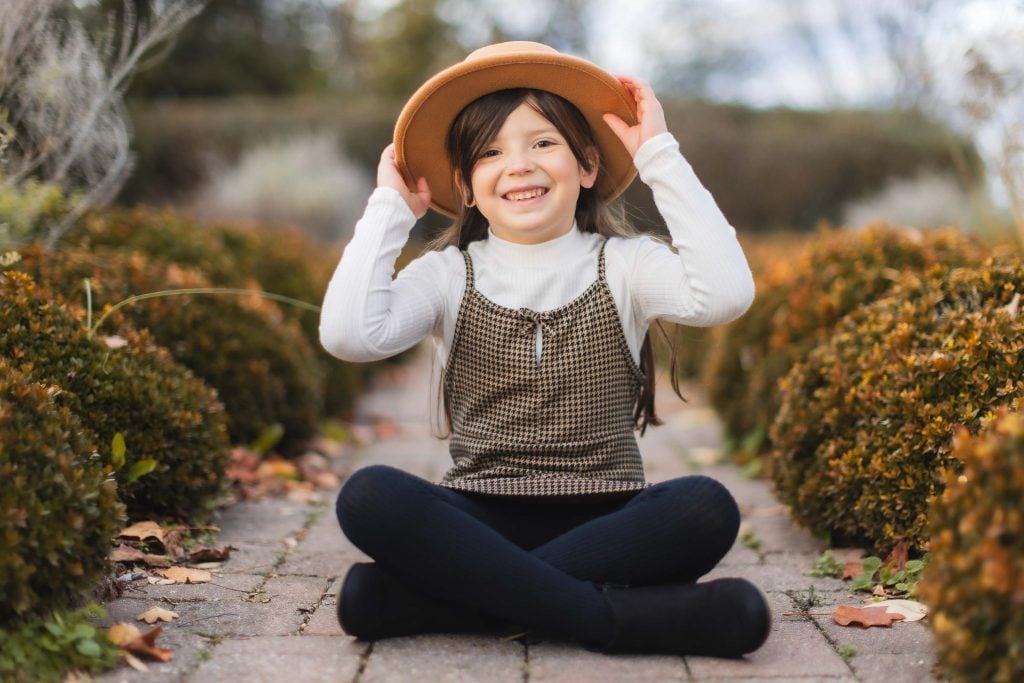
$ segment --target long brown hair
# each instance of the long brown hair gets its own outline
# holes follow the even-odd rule
[[[486,148],[496,137],[508,116],[523,103],[529,106],[553,124],[566,141],[583,170],[589,173],[597,163],[600,175],[604,170],[590,126],[580,111],[564,98],[546,91],[521,88],[497,91],[479,98],[465,107],[454,120],[446,138],[446,150],[449,162],[453,169],[452,182],[457,194],[465,199],[454,222],[429,243],[429,248],[439,250],[453,245],[464,251],[470,243],[487,237],[489,224],[476,206],[466,206],[473,198],[469,181],[475,164]],[[575,211],[576,226],[583,232],[597,233],[607,237],[615,236],[634,237],[640,234],[626,221],[621,204],[604,202],[600,198],[595,184],[594,188],[581,188]],[[645,378],[634,411],[634,426],[643,434],[647,426],[662,424],[655,412],[655,365],[649,331],[644,339],[640,353],[640,369]],[[676,346],[669,342],[671,382],[673,390],[682,398],[679,386]],[[446,420],[450,421],[446,392],[442,390]],[[667,338],[664,328],[658,321],[657,326]]]

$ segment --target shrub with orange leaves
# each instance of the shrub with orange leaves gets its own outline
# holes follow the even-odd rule
[[[927,501],[942,490],[941,469],[958,467],[949,447],[954,429],[960,425],[976,433],[984,417],[999,406],[1024,395],[1024,318],[1018,309],[1024,288],[1024,264],[1000,265],[993,261],[981,267],[959,268],[935,267],[923,275],[908,274],[892,291],[891,296],[850,314],[838,325],[828,342],[817,347],[782,380],[780,409],[771,428],[771,472],[780,496],[800,523],[837,541],[863,544],[885,553],[902,539],[918,549],[927,545]]]
[[[954,440],[953,454],[963,465],[962,472],[952,468],[944,473],[945,491],[932,502],[929,520],[932,560],[919,585],[919,596],[932,608],[932,623],[941,664],[954,680],[1024,681],[1024,470],[1024,411],[1004,408],[976,437],[961,429]]]
[[[826,340],[837,323],[849,312],[883,297],[904,272],[921,272],[935,264],[958,265],[982,263],[986,255],[981,246],[955,229],[920,231],[877,224],[861,230],[842,229],[823,233],[799,250],[794,260],[787,252],[758,270],[756,301],[745,315],[725,328],[711,357],[707,377],[710,400],[722,419],[727,433],[734,442],[752,437],[762,452],[771,446],[764,439],[779,408],[778,384],[795,362],[805,357],[811,349]]]

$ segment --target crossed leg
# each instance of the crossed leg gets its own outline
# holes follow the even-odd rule
[[[740,520],[735,502],[724,486],[705,476],[686,477],[657,484],[628,499],[566,503],[470,496],[446,489],[389,466],[370,466],[354,473],[338,496],[337,509],[340,525],[350,540],[378,563],[358,566],[349,577],[342,600],[363,604],[362,611],[380,608],[361,600],[351,579],[361,577],[362,586],[391,577],[402,599],[396,606],[416,612],[420,631],[446,630],[464,618],[470,624],[480,623],[479,615],[501,622],[543,629],[589,645],[601,646],[612,637],[613,615],[597,584],[645,585],[694,581],[712,568],[733,545]],[[430,613],[441,615],[437,624],[430,624]]]

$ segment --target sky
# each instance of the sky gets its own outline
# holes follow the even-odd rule
[[[714,19],[706,30],[716,32],[716,40],[736,45],[757,55],[758,68],[744,77],[731,77],[717,88],[716,96],[721,99],[733,99],[759,106],[786,105],[811,108],[828,104],[830,97],[849,103],[870,102],[881,91],[892,90],[895,77],[879,44],[870,44],[868,31],[861,29],[860,41],[855,47],[844,33],[831,3],[800,0],[675,0],[630,0],[626,2],[599,0],[592,27],[591,58],[614,72],[641,72],[668,49],[685,50],[685,38],[672,16],[682,14],[681,10],[705,13]],[[970,45],[988,41],[995,35],[1016,33],[1020,42],[1000,47],[1000,58],[1024,63],[1024,3],[1020,0],[963,0],[953,10],[935,18],[934,27],[921,36],[935,69],[951,78],[963,74],[965,52]],[[829,65],[827,86],[802,43],[793,35],[792,20],[795,15],[808,19],[815,28]],[[843,3],[848,9],[876,3],[854,0]],[[912,7],[916,0],[888,0],[891,5]]]

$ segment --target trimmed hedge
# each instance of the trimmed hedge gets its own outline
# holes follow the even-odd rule
[[[931,619],[941,664],[954,679],[1008,682],[1024,680],[1024,514],[1021,507],[1024,500],[1024,412],[1003,409],[977,437],[963,430],[954,439],[953,456],[964,465],[961,473],[951,469],[945,473],[945,490],[931,505],[930,523],[932,559],[919,586],[919,596],[931,607]]]
[[[833,536],[833,542],[865,544],[882,552],[904,539],[918,549],[927,545],[927,502],[942,489],[941,469],[959,467],[950,450],[950,438],[956,425],[977,432],[983,417],[998,406],[1024,394],[1024,319],[1014,309],[1024,289],[1024,265],[988,263],[981,267],[961,268],[932,267],[925,275],[907,275],[887,298],[849,315],[837,327],[829,341],[811,351],[806,360],[797,364],[782,382],[781,407],[770,431],[773,445],[771,471],[782,501],[790,505],[795,519],[816,532]]]
[[[0,356],[32,381],[58,388],[55,398],[58,405],[69,409],[97,434],[98,448],[104,463],[113,463],[111,441],[121,431],[127,443],[126,463],[117,472],[119,495],[131,516],[170,515],[196,520],[205,517],[213,508],[225,482],[224,475],[229,456],[224,410],[212,389],[179,364],[146,333],[138,333],[124,326],[116,348],[88,336],[82,311],[73,309],[24,273],[10,271],[0,274]],[[155,470],[131,482],[128,477],[136,463],[155,460]]]
[[[761,445],[758,450],[767,451],[771,445],[763,441],[779,408],[778,386],[782,377],[815,346],[824,342],[843,316],[884,296],[904,272],[925,270],[934,264],[959,265],[982,263],[986,251],[973,240],[952,229],[922,232],[879,224],[857,231],[843,229],[825,233],[805,245],[794,260],[780,258],[761,267],[756,278],[758,295],[748,313],[724,329],[712,353],[706,376],[710,398],[732,442],[748,439]]]
[[[155,298],[128,305],[116,312],[100,332],[117,331],[123,328],[147,328],[157,342],[168,349],[173,358],[215,388],[227,411],[229,436],[235,444],[252,442],[271,426],[279,423],[285,431],[280,447],[284,450],[296,449],[316,432],[322,407],[322,372],[310,345],[294,320],[287,319],[275,304],[257,296],[198,294]],[[198,271],[150,259],[144,255],[97,247],[88,252],[69,248],[49,254],[35,248],[23,250],[22,266],[66,293],[78,292],[84,298],[82,279],[90,278],[94,308],[98,310],[136,294],[172,289],[209,287],[211,283]]]
[[[339,249],[317,244],[300,231],[224,222],[201,224],[173,211],[137,208],[129,210],[115,210],[93,213],[84,219],[79,229],[69,237],[89,250],[105,247],[138,251],[153,259],[197,269],[205,275],[213,286],[259,289],[317,305],[322,301],[329,279],[340,256]],[[319,315],[315,312],[285,305],[280,307],[280,315],[298,323],[322,365],[324,413],[334,416],[350,408],[364,381],[368,366],[345,363],[327,354],[319,344]]]
[[[32,382],[0,358],[0,482],[0,606],[0,623],[12,623],[30,615],[36,615],[72,605],[77,598],[94,588],[107,568],[107,555],[111,540],[121,526],[124,509],[117,499],[117,489],[111,466],[95,450],[95,434],[85,428],[77,417],[54,400],[61,389]]]

